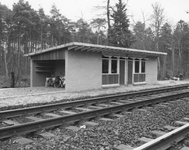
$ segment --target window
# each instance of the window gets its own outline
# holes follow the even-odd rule
[[[145,59],[135,59],[134,64],[134,81],[135,83],[140,82],[145,82],[146,75],[145,72]]]
[[[119,84],[119,65],[118,67],[119,63],[118,60],[120,60],[116,57],[110,57],[112,56],[106,57],[102,56],[102,85],[112,85],[117,84],[115,85]]]
[[[119,73],[118,72],[118,58],[116,57],[104,57],[103,55],[102,60],[102,73],[115,74]]]
[[[135,73],[139,73],[139,71],[140,63],[138,59],[136,59],[135,62]]]
[[[109,69],[109,60],[107,59],[103,59],[102,62],[102,73],[108,73]]]
[[[145,73],[145,60],[143,59],[135,59],[134,64],[134,73]]]
[[[141,73],[145,73],[145,62],[146,61],[142,60],[141,65]]]
[[[111,73],[117,73],[117,60],[112,60],[111,67]]]

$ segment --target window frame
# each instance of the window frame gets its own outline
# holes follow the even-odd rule
[[[119,74],[119,57],[111,56],[105,57],[107,56],[102,55],[102,62],[103,64],[103,60],[108,60],[108,73],[103,73],[103,67],[102,70],[102,75],[113,74]],[[112,72],[112,61],[113,61],[116,60],[116,72]]]
[[[133,60],[133,74],[146,74],[146,60],[144,59],[137,59],[139,58]],[[136,68],[135,64],[138,60],[139,64],[139,72],[136,72]],[[142,61],[144,64],[144,72],[142,72]]]
[[[102,74],[107,74],[109,73],[109,58],[103,58],[102,61]],[[108,73],[104,72],[103,67],[103,63],[104,59],[106,61],[108,61],[108,65],[107,72]]]
[[[133,59],[133,79],[132,80],[134,84],[137,84],[146,83],[146,60],[141,58],[140,59],[136,58],[137,59]],[[135,72],[136,67],[135,64],[136,61],[139,61],[139,72]],[[144,61],[144,72],[142,72],[143,68],[142,70],[142,65]],[[141,80],[143,81],[140,81]]]
[[[141,61],[141,73],[145,74],[146,72],[146,62],[143,58]],[[143,66],[142,65],[144,62],[144,72],[143,70]]]
[[[108,74],[118,74],[118,58],[115,58],[111,57],[111,68],[110,70],[112,71]],[[113,70],[113,64],[112,66],[113,62],[112,64],[113,61],[116,61],[116,66],[115,64],[116,68],[116,72],[112,72]]]
[[[140,59],[135,59],[134,62],[134,72],[135,74],[140,73]],[[137,65],[138,69],[136,73],[136,70],[136,63],[138,63],[138,67]]]

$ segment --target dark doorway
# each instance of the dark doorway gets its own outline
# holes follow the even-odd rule
[[[125,60],[120,60],[120,85],[126,84],[125,83]]]
[[[132,79],[133,65],[133,61],[128,61],[128,84],[132,84]]]

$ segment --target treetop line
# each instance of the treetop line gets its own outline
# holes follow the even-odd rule
[[[80,42],[121,47],[128,47],[136,49],[164,52],[168,54],[166,58],[159,58],[158,63],[158,76],[160,80],[175,75],[181,74],[185,77],[189,77],[189,61],[188,63],[189,54],[188,50],[189,44],[189,24],[181,19],[176,25],[177,28],[173,29],[171,24],[165,21],[165,15],[164,10],[158,2],[152,5],[153,12],[150,16],[150,26],[146,27],[146,20],[138,21],[131,25],[127,11],[127,5],[121,0],[117,0],[115,6],[110,6],[110,0],[106,0],[106,14],[103,18],[96,17],[89,23],[82,18],[75,22],[72,21],[61,14],[57,7],[53,5],[50,12],[50,16],[46,15],[43,9],[34,10],[28,2],[23,0],[19,0],[17,3],[13,4],[12,10],[7,7],[6,5],[0,4],[0,69],[0,75],[9,77],[11,72],[15,72],[15,80],[19,82],[23,75],[29,75],[29,64],[28,59],[22,56],[26,53],[37,51],[70,42]],[[133,30],[130,30],[131,26]]]

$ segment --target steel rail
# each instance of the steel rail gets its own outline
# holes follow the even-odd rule
[[[0,128],[0,139],[6,138],[10,137],[15,134],[20,134],[32,132],[36,131],[39,129],[43,129],[58,126],[62,125],[63,123],[74,122],[79,121],[83,119],[89,119],[102,116],[111,114],[112,113],[117,113],[122,111],[140,107],[155,104],[162,102],[170,101],[172,99],[178,98],[182,98],[188,96],[189,96],[189,92],[181,92],[183,93],[179,93],[171,95],[154,98],[142,101],[134,102],[129,103],[115,106],[89,111],[84,112],[71,115],[67,115],[65,116],[42,120],[24,124],[7,127]]]
[[[168,133],[166,133],[166,134],[155,139],[132,150],[165,150],[170,147],[171,147],[173,143],[174,145],[174,142],[179,142],[184,139],[189,132],[189,123],[187,124],[182,126]]]
[[[2,111],[0,111],[0,119],[13,117],[20,116],[24,114],[34,114],[48,111],[52,111],[56,110],[60,108],[65,109],[65,108],[69,108],[81,106],[88,104],[92,104],[99,103],[107,101],[111,101],[122,98],[142,96],[143,95],[148,95],[161,92],[165,92],[175,90],[185,89],[189,87],[189,84],[184,84],[182,85],[175,86],[169,87],[158,88],[148,90],[144,90],[127,93],[120,94],[107,96],[101,97],[92,98],[81,100],[74,101],[70,102],[65,102],[53,104],[50,104],[38,106],[29,107],[25,108],[17,109]]]

